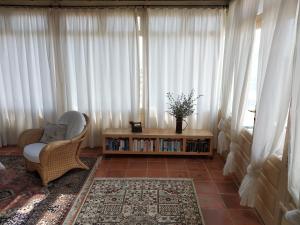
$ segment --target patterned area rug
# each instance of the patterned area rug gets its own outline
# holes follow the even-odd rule
[[[183,225],[201,225],[203,224],[200,210],[197,203],[197,199],[194,188],[193,181],[190,179],[140,179],[136,178],[132,179],[117,179],[103,178],[101,179],[95,179],[92,185],[84,203],[74,223],[77,225],[97,224],[102,225],[110,224],[119,225]]]
[[[43,187],[39,174],[25,171],[24,162],[23,157],[13,156],[0,156],[0,160],[6,168],[5,170],[0,170],[0,224],[7,225],[16,224],[20,225],[43,224],[61,224],[66,216],[84,184],[90,179],[90,184],[92,181],[92,176],[89,176],[92,170],[85,170],[75,169],[68,172],[60,178],[49,183],[48,187]],[[93,168],[97,158],[82,158],[82,161],[91,168]]]

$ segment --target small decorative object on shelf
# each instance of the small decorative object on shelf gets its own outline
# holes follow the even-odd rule
[[[135,122],[131,121],[129,122],[131,125],[131,129],[133,133],[141,133],[142,131],[142,127],[141,122]]]
[[[179,95],[175,96],[169,92],[168,91],[167,96],[169,100],[169,106],[168,113],[176,118],[176,133],[182,133],[182,132],[188,125],[188,123],[183,119],[193,114],[195,109],[194,108],[196,104],[195,102],[203,95],[199,95],[195,97],[194,96],[194,90],[192,90],[187,96],[183,93]],[[182,130],[182,124],[183,120],[186,124],[186,125]]]

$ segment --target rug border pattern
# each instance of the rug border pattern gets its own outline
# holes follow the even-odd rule
[[[68,225],[73,224],[76,220],[78,214],[81,209],[82,206],[85,201],[86,197],[87,197],[91,187],[94,182],[94,176],[99,165],[102,159],[102,156],[101,156],[99,157],[98,157],[94,165],[84,183],[80,191],[72,205],[63,222],[62,225]]]

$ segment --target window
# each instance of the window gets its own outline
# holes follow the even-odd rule
[[[243,124],[246,129],[251,133],[253,132],[254,122],[255,118],[255,114],[257,95],[258,65],[259,51],[261,32],[261,28],[257,27],[254,38],[251,56],[250,63],[249,71],[248,90],[246,104],[246,111],[245,111]]]

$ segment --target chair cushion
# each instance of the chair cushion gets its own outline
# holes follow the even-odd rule
[[[82,113],[81,113],[77,111],[70,111],[63,114],[58,121],[58,124],[63,124],[67,125],[67,130],[65,138],[68,139],[70,139],[80,134],[83,130],[86,124],[85,118]]]
[[[32,162],[39,163],[40,163],[40,161],[39,156],[41,151],[46,144],[42,143],[35,143],[25,146],[24,149],[23,154],[26,159]]]
[[[40,141],[42,143],[46,143],[46,144],[53,141],[64,140],[66,135],[67,127],[67,125],[63,124],[54,124],[48,123],[45,128],[44,131],[43,135]]]

